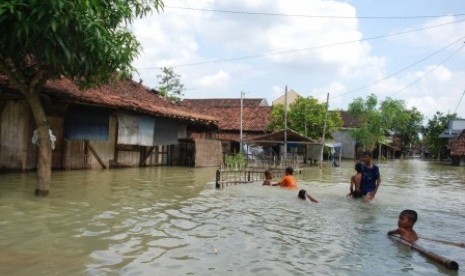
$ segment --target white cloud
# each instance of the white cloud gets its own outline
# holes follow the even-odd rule
[[[330,107],[346,109],[352,99],[374,93],[381,99],[388,96],[405,100],[408,104],[413,105],[428,116],[438,110],[444,112],[454,108],[458,101],[458,95],[465,87],[465,74],[462,69],[465,53],[459,53],[452,59],[429,73],[452,49],[447,50],[436,60],[429,59],[406,70],[401,69],[446,45],[461,36],[465,23],[456,23],[381,40],[362,41],[373,34],[382,35],[375,21],[358,20],[357,1],[351,3],[335,1],[309,0],[305,1],[297,0],[173,0],[166,3],[166,11],[138,21],[133,29],[145,48],[142,55],[134,64],[146,84],[153,86],[157,83],[156,76],[161,66],[175,66],[175,72],[181,75],[181,81],[187,88],[186,97],[239,97],[239,91],[250,91],[248,97],[264,97],[270,102],[283,94],[285,84],[306,96],[313,96],[321,100],[326,100],[326,93],[330,91]],[[395,31],[389,25],[386,32],[399,32],[454,22],[457,18],[451,15],[429,20],[425,19],[420,23],[397,20]],[[263,12],[276,14],[299,15],[340,16],[345,18],[308,18],[297,16],[276,16],[258,15]],[[243,11],[257,14],[218,12],[225,11]],[[199,11],[188,7],[212,10],[218,11]],[[316,46],[335,44],[329,48]],[[372,28],[371,33],[364,33],[368,28]],[[197,64],[189,66],[178,65]]]
[[[224,71],[220,71],[213,75],[211,75],[205,76],[197,82],[201,88],[210,89],[222,89],[226,86],[227,87],[230,81],[230,75]]]

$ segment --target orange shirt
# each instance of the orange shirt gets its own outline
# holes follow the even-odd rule
[[[293,175],[287,175],[283,177],[280,183],[280,186],[286,188],[296,189],[297,187],[296,180]]]

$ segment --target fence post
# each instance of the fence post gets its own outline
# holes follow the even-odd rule
[[[216,188],[220,188],[220,183],[221,173],[219,169],[216,171]]]

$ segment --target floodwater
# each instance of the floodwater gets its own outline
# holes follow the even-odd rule
[[[431,242],[422,244],[428,249],[458,262],[462,270],[451,272],[416,252],[387,238],[386,231],[396,228],[398,212],[407,208],[416,210],[420,217],[414,228],[423,237],[461,241],[465,241],[465,167],[456,167],[418,160],[394,160],[379,164],[383,181],[377,196],[370,204],[345,197],[349,189],[348,178],[354,173],[352,161],[344,161],[337,169],[326,165],[321,172],[317,167],[306,168],[298,177],[299,188],[305,188],[322,203],[316,204],[299,200],[295,190],[290,191],[275,187],[264,187],[259,183],[226,186],[216,190],[214,182],[215,168],[200,169],[164,167],[94,171],[76,171],[54,172],[50,196],[46,198],[35,198],[33,194],[35,183],[35,173],[0,174],[0,275],[434,275],[438,274],[465,275],[465,248]]]

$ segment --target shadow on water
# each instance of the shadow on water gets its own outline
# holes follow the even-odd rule
[[[378,196],[369,205],[346,197],[349,187],[348,181],[353,172],[353,162],[343,162],[340,167],[307,168],[298,176],[300,188],[304,188],[321,201],[318,205],[297,199],[297,191],[284,190],[276,187],[264,187],[259,183],[230,186],[218,190],[214,186],[215,168],[199,169],[164,167],[119,170],[54,172],[51,194],[48,198],[37,199],[33,196],[35,173],[0,174],[0,232],[0,275],[103,275],[168,275],[215,275],[219,274],[294,275],[322,274],[337,275],[395,275],[407,272],[416,275],[451,273],[416,253],[394,243],[386,237],[386,232],[396,227],[397,215],[402,210],[408,208],[417,210],[420,218],[415,227],[421,235],[450,240],[465,239],[465,222],[463,212],[465,188],[463,167],[453,167],[417,160],[396,160],[379,164],[383,180]],[[431,248],[465,265],[464,249],[432,244]]]

